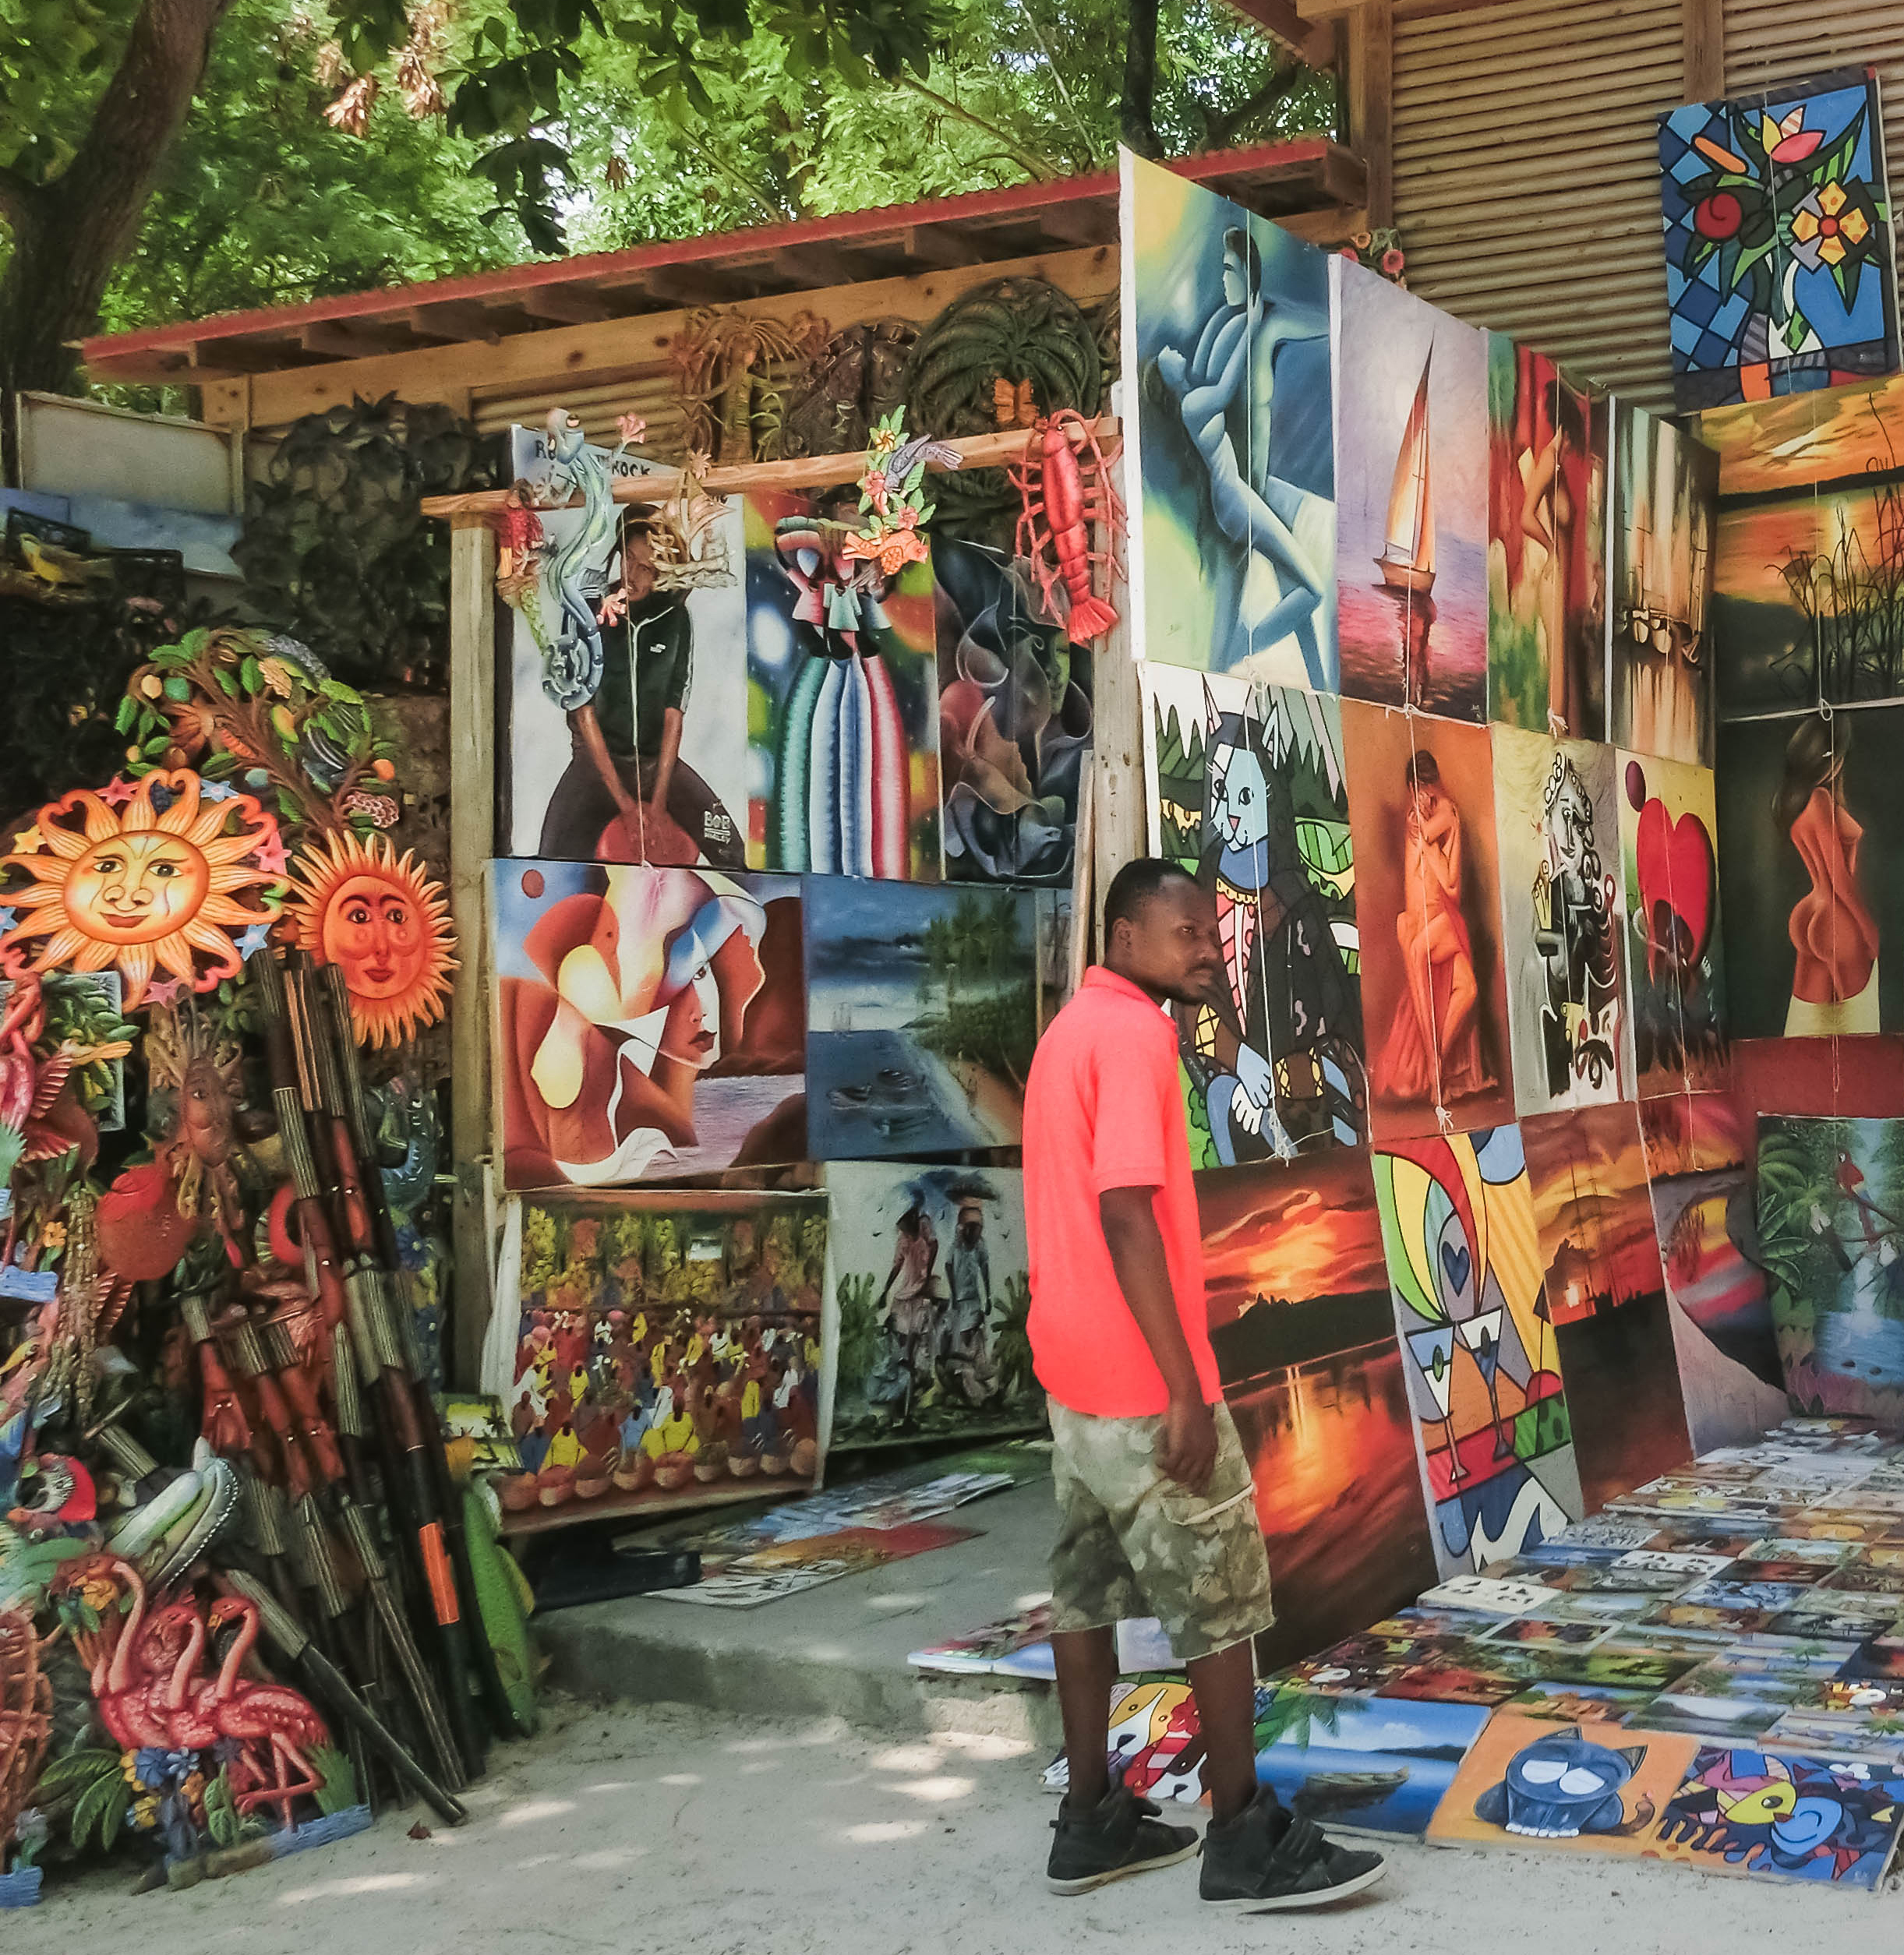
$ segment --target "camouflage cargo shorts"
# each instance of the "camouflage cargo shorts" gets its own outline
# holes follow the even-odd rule
[[[1060,1532],[1051,1558],[1053,1631],[1065,1633],[1100,1627],[1127,1618],[1157,1617],[1180,1660],[1211,1655],[1270,1627],[1273,1622],[1269,1565],[1256,1514],[1252,1476],[1229,1410],[1220,1402],[1213,1408],[1218,1448],[1210,1482],[1200,1494],[1166,1477],[1156,1462],[1162,1417],[1104,1418],[1079,1413],[1052,1400],[1050,1407]]]

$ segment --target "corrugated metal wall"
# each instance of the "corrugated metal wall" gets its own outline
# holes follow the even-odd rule
[[[1817,0],[1803,7],[1789,0],[1727,0],[1724,9],[1726,87],[1729,94],[1748,94],[1810,73],[1855,64],[1874,63],[1880,71],[1888,166],[1894,184],[1904,181],[1904,4],[1897,0]]]
[[[1670,378],[1655,116],[1683,100],[1683,47],[1680,0],[1620,0],[1600,5],[1572,0],[1525,0],[1433,12],[1442,0],[1427,0],[1421,10],[1398,6],[1394,23],[1393,114],[1395,219],[1408,254],[1410,288],[1460,317],[1533,344],[1591,379],[1649,406],[1670,408]],[[1851,13],[1850,0],[1833,0],[1835,10]]]

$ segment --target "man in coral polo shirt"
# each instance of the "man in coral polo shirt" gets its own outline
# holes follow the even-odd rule
[[[1382,1856],[1339,1847],[1256,1781],[1252,1636],[1273,1622],[1269,1573],[1249,1468],[1225,1405],[1207,1330],[1203,1262],[1173,1022],[1164,1006],[1201,1002],[1221,977],[1221,954],[1213,902],[1191,876],[1170,863],[1141,859],[1118,872],[1105,901],[1105,955],[1037,1046],[1025,1097],[1024,1177],[1032,1298],[1028,1325],[1037,1375],[1049,1394],[1061,1534],[1052,1555],[1052,1638],[1071,1777],[1047,1869],[1051,1888],[1072,1894],[1198,1853],[1195,1830],[1162,1823],[1156,1805],[1111,1783],[1107,1763],[1108,1702],[1117,1673],[1113,1627],[1120,1618],[1157,1616],[1188,1667],[1207,1751],[1203,1778],[1212,1803],[1199,1886],[1203,1900],[1249,1912],[1313,1906],[1369,1887],[1385,1872]]]

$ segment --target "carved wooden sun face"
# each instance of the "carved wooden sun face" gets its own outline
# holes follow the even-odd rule
[[[454,940],[440,888],[426,877],[411,852],[399,858],[381,834],[365,840],[353,834],[332,834],[300,855],[294,871],[295,888],[291,901],[301,945],[320,962],[337,963],[343,972],[357,1036],[370,1045],[396,1045],[419,1027],[441,1018],[449,994]]]
[[[5,869],[31,879],[28,886],[0,898],[19,915],[0,937],[0,962],[11,971],[93,972],[117,968],[125,984],[124,1008],[136,1008],[159,971],[191,989],[204,991],[241,972],[244,957],[260,945],[277,909],[276,878],[284,861],[276,822],[252,797],[211,785],[189,770],[156,771],[135,784],[119,781],[101,793],[79,789],[44,808],[4,860]]]

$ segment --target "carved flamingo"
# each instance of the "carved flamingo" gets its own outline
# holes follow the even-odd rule
[[[108,1653],[102,1647],[91,1668],[90,1683],[102,1721],[112,1737],[125,1749],[169,1748],[169,1732],[151,1696],[161,1680],[153,1661],[158,1651],[151,1647],[147,1618],[147,1592],[135,1567],[123,1559],[111,1558],[104,1564],[132,1597],[132,1604]]]
[[[235,1802],[240,1812],[249,1812],[260,1803],[276,1806],[285,1828],[291,1826],[291,1809],[295,1798],[319,1791],[323,1782],[307,1755],[310,1749],[330,1745],[329,1730],[315,1709],[300,1693],[281,1686],[243,1680],[239,1674],[261,1632],[257,1606],[242,1597],[223,1597],[213,1604],[209,1618],[213,1632],[231,1620],[240,1621],[240,1629],[214,1680],[200,1692],[195,1710],[215,1728],[215,1734],[247,1746],[269,1745],[274,1783],[235,1794]]]

